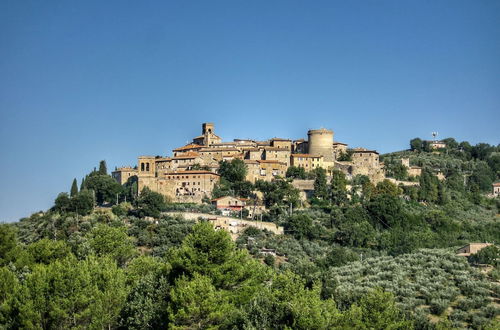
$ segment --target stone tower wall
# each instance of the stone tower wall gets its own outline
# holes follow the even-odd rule
[[[319,129],[315,130],[308,130],[308,153],[312,155],[319,155],[323,156],[324,160],[328,162],[333,162],[334,158],[333,153],[333,131],[326,129]]]

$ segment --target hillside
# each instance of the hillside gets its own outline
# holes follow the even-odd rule
[[[284,236],[248,225],[233,243],[225,230],[215,230],[209,222],[196,219],[196,214],[217,215],[221,213],[207,196],[202,205],[169,203],[161,194],[145,189],[137,197],[137,185],[132,181],[120,187],[107,172],[105,163],[87,175],[80,188],[74,182],[70,193],[60,193],[50,210],[34,214],[15,223],[0,225],[0,324],[5,328],[143,328],[348,329],[466,329],[493,329],[499,326],[499,306],[500,250],[493,244],[467,258],[455,254],[456,249],[472,242],[500,243],[499,199],[488,195],[491,183],[498,179],[498,147],[477,145],[467,153],[459,149],[401,151],[382,156],[389,176],[398,182],[409,181],[418,185],[399,185],[387,180],[374,184],[365,176],[348,177],[341,171],[318,168],[306,174],[314,181],[314,192],[302,201],[291,177],[253,183],[244,181],[246,169],[240,160],[223,163],[222,184],[214,191],[262,204],[262,220],[284,228]],[[422,170],[418,178],[408,177],[407,169],[400,161],[405,158]],[[190,220],[180,216],[188,211]]]

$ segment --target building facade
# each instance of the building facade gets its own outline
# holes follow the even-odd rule
[[[295,166],[303,168],[307,171],[323,168],[328,171],[339,169],[349,176],[360,174],[366,175],[375,183],[382,181],[385,175],[377,152],[364,149],[355,149],[352,153],[352,161],[345,162],[336,160],[340,154],[348,152],[347,145],[333,140],[334,132],[323,128],[308,131],[308,140],[301,139],[295,140],[283,138],[273,138],[262,141],[247,139],[236,139],[230,142],[223,142],[221,138],[215,134],[215,128],[213,123],[202,123],[202,135],[195,137],[189,144],[173,149],[172,157],[148,156],[139,156],[136,168],[126,167],[120,168],[113,172],[113,176],[120,184],[124,184],[131,177],[137,177],[138,187],[139,192],[146,187],[162,194],[174,202],[201,202],[204,197],[210,198],[215,184],[219,181],[218,166],[221,161],[230,161],[234,159],[242,159],[247,167],[247,180],[254,183],[258,180],[271,181],[278,177],[285,177],[287,169],[291,166]]]

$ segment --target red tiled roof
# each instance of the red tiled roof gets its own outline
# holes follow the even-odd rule
[[[359,150],[354,149],[353,151],[352,149],[352,153],[371,153],[380,154],[377,151],[373,150],[361,150],[357,149]]]
[[[286,164],[285,162],[282,162],[278,160],[255,160],[259,163],[268,163],[279,164],[283,164],[287,165]]]
[[[187,171],[169,172],[165,173],[165,175],[178,175],[195,174],[208,174],[212,175],[219,176],[218,174],[208,171],[200,170],[187,170]]]
[[[312,158],[319,158],[324,156],[319,155],[303,154],[293,154],[290,156],[295,157]]]
[[[174,152],[177,151],[182,151],[186,150],[199,149],[204,147],[202,146],[197,144],[191,143],[181,147],[177,148],[173,150]]]

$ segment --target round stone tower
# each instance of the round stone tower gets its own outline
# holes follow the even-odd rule
[[[309,130],[308,133],[308,153],[312,155],[322,155],[325,162],[333,162],[334,158],[333,151],[333,132],[334,131],[322,128],[321,129]]]

